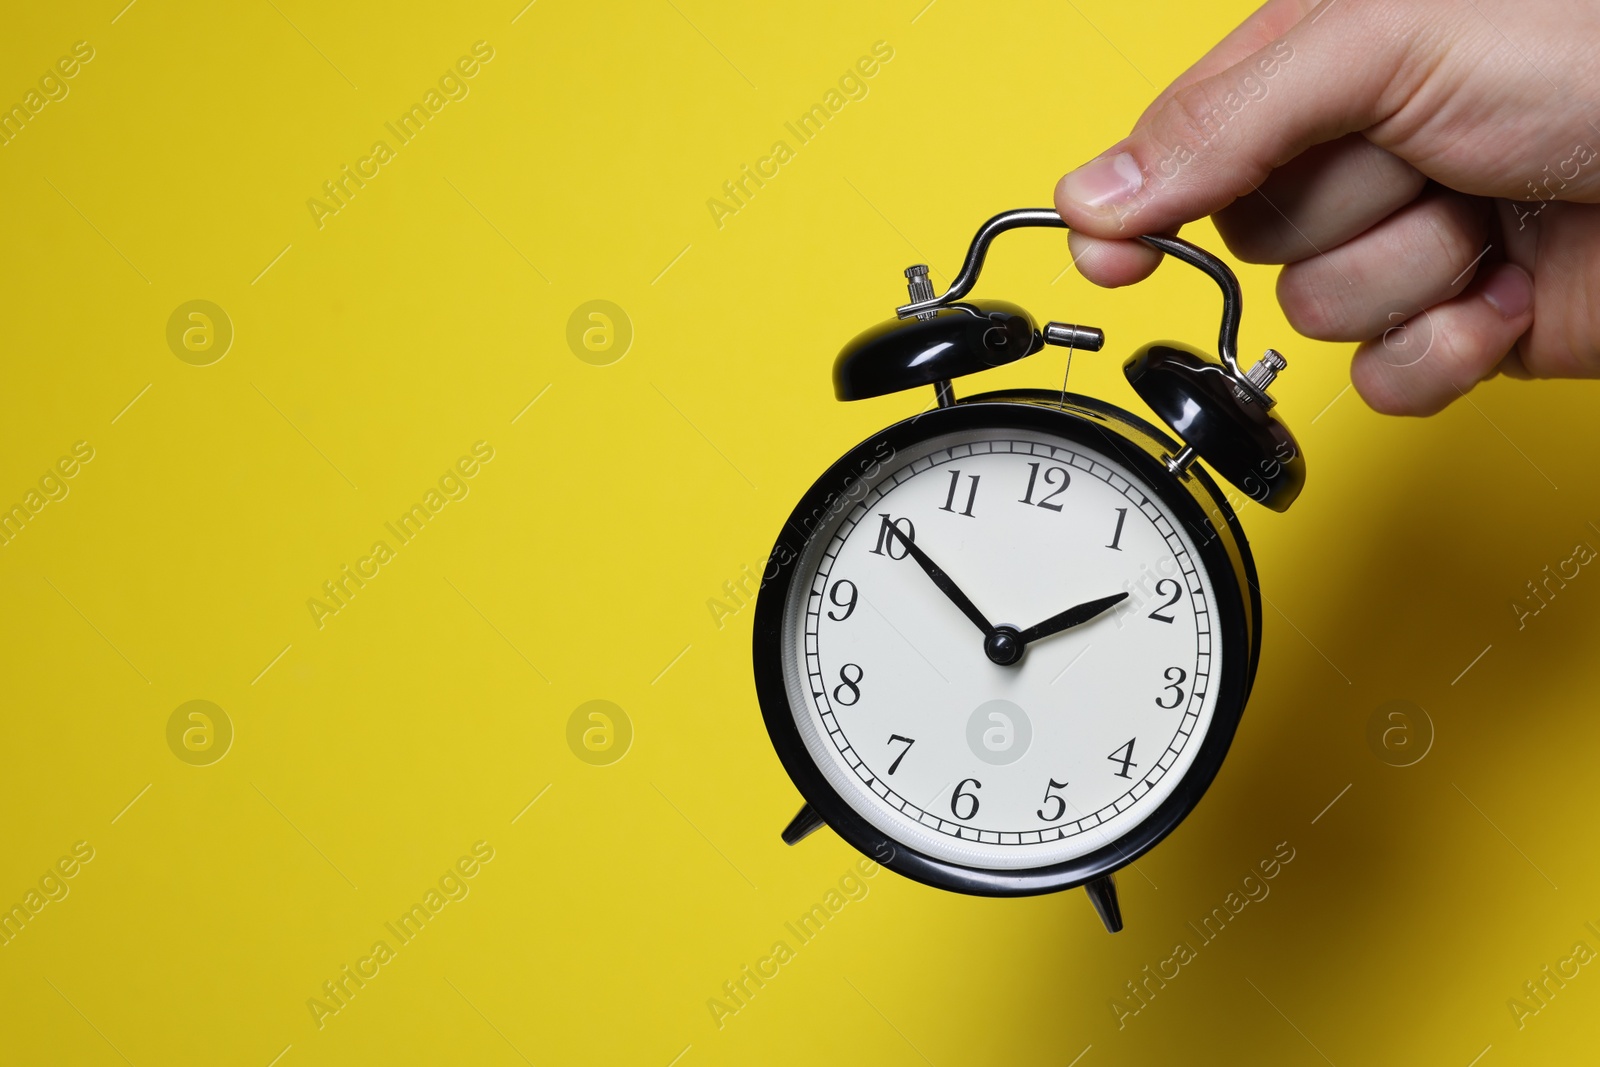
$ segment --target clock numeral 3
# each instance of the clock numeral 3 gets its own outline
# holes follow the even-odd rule
[[[859,701],[861,694],[859,684],[864,676],[864,671],[859,665],[852,663],[846,663],[840,670],[841,683],[832,690],[835,702],[846,707],[855,705]],[[854,678],[850,678],[849,672],[852,668],[857,672]],[[846,693],[850,694],[848,700],[845,696]]]
[[[1159,695],[1155,700],[1156,706],[1169,710],[1178,707],[1183,701],[1186,695],[1181,687],[1187,676],[1182,668],[1173,666],[1166,669],[1163,676],[1170,683],[1163,688],[1172,691],[1174,696],[1172,703],[1164,703]],[[1172,677],[1176,672],[1176,678]]]
[[[1028,464],[1030,473],[1024,497],[1019,502],[1040,507],[1059,512],[1063,511],[1063,505],[1049,502],[1066,490],[1070,483],[1070,474],[1064,467],[1052,466],[1045,469],[1043,473],[1044,489],[1059,483],[1059,487],[1036,502],[1032,499],[1036,484],[1039,479],[1041,463],[1033,462]]]
[[[892,745],[896,742],[903,742],[906,746],[890,765],[887,772],[889,775],[893,775],[915,742],[914,739],[895,734],[890,736],[888,743]]]
[[[889,527],[891,523],[897,527],[907,540],[915,541],[915,531],[913,523],[907,518],[893,518],[887,513],[880,513],[881,521],[877,542],[870,554],[887,555],[890,559],[903,560],[910,552],[901,541],[890,534]]]
[[[960,478],[960,470],[951,470],[950,475],[950,485],[946,502],[938,509],[954,513],[954,503]],[[979,475],[969,475],[970,484],[964,510],[958,513],[967,517],[973,517],[973,508],[979,483]]]
[[[1107,757],[1111,761],[1122,765],[1118,771],[1114,772],[1115,776],[1126,778],[1132,778],[1128,772],[1130,767],[1138,767],[1132,760],[1136,737]]]
[[[979,808],[979,801],[975,792],[971,793],[965,792],[966,788],[970,784],[974,790],[981,789],[982,783],[973,777],[960,781],[953,793],[951,803],[951,811],[956,818],[967,821],[975,817]],[[969,810],[963,815],[960,810],[961,800],[970,800]]]
[[[834,621],[844,621],[852,615],[858,601],[858,590],[854,583],[847,579],[842,579],[834,583],[829,594],[829,599],[835,606],[843,609],[843,615],[836,615],[832,611],[828,611],[828,618]],[[848,602],[842,601],[840,597],[841,590],[848,586]]]
[[[1046,806],[1053,802],[1057,805],[1054,813],[1047,815],[1043,807],[1037,810],[1037,815],[1042,821],[1051,822],[1059,820],[1063,815],[1067,806],[1064,798],[1053,793],[1053,790],[1066,788],[1068,784],[1050,779],[1043,799]]]
[[[1170,585],[1171,589],[1170,598],[1149,614],[1149,618],[1160,622],[1169,624],[1174,621],[1174,617],[1160,613],[1165,609],[1170,608],[1177,603],[1181,596],[1182,586],[1175,579],[1162,579],[1156,583],[1156,595],[1165,595],[1164,588]]]

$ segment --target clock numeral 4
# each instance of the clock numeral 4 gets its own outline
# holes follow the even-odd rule
[[[1063,797],[1055,794],[1054,790],[1067,788],[1068,783],[1060,782],[1050,779],[1043,799],[1046,806],[1053,802],[1056,806],[1054,813],[1047,815],[1043,806],[1037,810],[1037,816],[1042,820],[1048,822],[1054,822],[1062,818],[1066,809],[1066,802]]]
[[[946,501],[939,510],[955,513],[954,505],[960,479],[960,470],[951,470],[950,475],[950,485]],[[967,495],[965,507],[959,514],[968,517],[973,517],[973,508],[979,483],[979,475],[968,475],[970,484]]]
[[[844,621],[852,615],[858,601],[858,590],[854,583],[847,579],[840,579],[832,585],[829,595],[830,601],[837,607],[843,609],[843,614],[836,614],[832,611],[828,611],[828,618],[834,621]],[[848,586],[848,601],[842,601],[840,597],[841,591]]]
[[[876,546],[870,550],[871,554],[885,555],[894,560],[903,560],[910,552],[901,541],[890,533],[889,527],[892,523],[908,541],[915,541],[915,531],[913,523],[907,518],[893,518],[887,513],[879,513],[881,520]]]
[[[964,821],[968,821],[975,817],[979,809],[979,800],[975,792],[965,792],[969,784],[974,790],[981,789],[982,783],[973,777],[960,781],[952,794],[951,811],[955,817]],[[970,807],[964,815],[960,810],[962,800],[970,801]]]
[[[1040,462],[1028,463],[1030,473],[1024,497],[1019,502],[1059,512],[1063,511],[1063,505],[1049,502],[1066,490],[1070,484],[1070,474],[1063,466],[1052,466],[1045,468],[1043,474],[1044,489],[1059,483],[1059,487],[1036,502],[1033,497],[1037,482],[1040,480]]]
[[[1163,676],[1168,682],[1163,691],[1171,691],[1173,695],[1172,704],[1165,703],[1160,695],[1155,700],[1156,706],[1169,710],[1178,707],[1183,701],[1186,695],[1182,687],[1187,675],[1182,668],[1174,666],[1166,669]]]
[[[887,773],[892,776],[915,742],[914,739],[895,734],[890,736],[887,743],[891,745],[898,741],[906,745],[889,767]]]
[[[1128,772],[1130,767],[1137,768],[1137,764],[1133,763],[1133,755],[1136,738],[1126,743],[1106,758],[1120,765],[1120,769],[1114,773],[1117,777],[1132,778]]]
[[[1170,598],[1150,613],[1148,617],[1156,621],[1171,624],[1174,620],[1173,616],[1162,614],[1163,610],[1173,607],[1181,597],[1182,587],[1180,583],[1173,579],[1162,579],[1156,583],[1156,592],[1158,596],[1165,595],[1165,587],[1171,586]]]
[[[852,663],[846,663],[840,670],[841,683],[832,690],[835,702],[846,707],[855,705],[860,699],[861,693],[859,684],[864,676],[864,671],[859,665]],[[852,668],[857,672],[854,678],[850,678],[849,672]],[[847,700],[845,693],[850,694]]]

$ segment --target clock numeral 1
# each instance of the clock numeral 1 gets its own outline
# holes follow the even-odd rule
[[[864,676],[864,671],[859,665],[852,663],[846,663],[840,670],[841,683],[833,691],[834,701],[846,707],[855,705],[859,701],[861,694],[859,684]],[[857,673],[853,679],[849,676],[848,671],[853,668]],[[848,699],[844,698],[846,693],[850,694]]]
[[[960,470],[951,470],[950,475],[950,485],[945,504],[941,506],[940,510],[954,513],[954,503],[960,478]],[[970,485],[965,507],[959,514],[968,517],[973,517],[973,508],[979,481],[979,475],[969,475]]]
[[[969,784],[976,790],[982,788],[982,783],[973,777],[960,781],[953,793],[951,803],[951,811],[956,818],[967,821],[975,817],[980,805],[976,793],[963,792]],[[963,815],[960,811],[960,802],[964,799],[971,802],[968,812]]]
[[[1044,508],[1058,512],[1063,511],[1063,505],[1048,502],[1066,490],[1070,483],[1070,474],[1065,468],[1058,466],[1046,467],[1043,473],[1043,481],[1046,488],[1059,482],[1059,487],[1036,502],[1032,499],[1036,484],[1039,479],[1041,463],[1033,462],[1028,464],[1030,473],[1024,497],[1019,502]],[[1059,474],[1059,478],[1052,477]]]
[[[1130,767],[1138,767],[1132,761],[1136,738],[1129,741],[1107,757],[1110,761],[1121,764],[1119,771],[1114,772],[1115,776],[1126,778],[1132,778],[1128,771]]]
[[[877,541],[874,549],[870,550],[870,554],[887,555],[890,559],[903,560],[910,552],[899,539],[891,535],[889,529],[891,522],[907,540],[915,541],[914,525],[909,518],[893,518],[887,513],[879,513],[881,520]],[[894,550],[899,547],[898,555]]]
[[[1053,790],[1066,788],[1068,783],[1060,782],[1050,779],[1043,799],[1046,806],[1052,802],[1056,803],[1056,809],[1053,814],[1047,815],[1043,807],[1037,810],[1037,815],[1042,821],[1053,822],[1058,820],[1063,816],[1067,806],[1064,798],[1053,793]]]
[[[889,775],[893,775],[915,742],[913,739],[896,734],[892,734],[887,743],[903,742],[906,746],[890,765],[887,772]]]
[[[1120,540],[1127,514],[1129,508],[1124,507],[1116,509],[1118,516],[1112,541],[1107,547],[1116,550],[1121,551],[1120,546]]]

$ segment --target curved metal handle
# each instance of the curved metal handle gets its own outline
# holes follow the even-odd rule
[[[1236,277],[1225,262],[1195,245],[1179,238],[1160,235],[1146,235],[1138,238],[1162,252],[1197,268],[1213,279],[1222,291],[1223,310],[1218,343],[1218,353],[1230,376],[1252,394],[1259,392],[1238,365],[1237,338],[1242,310],[1242,294]],[[900,318],[945,306],[966,296],[976,283],[990,245],[996,236],[1008,230],[1024,227],[1068,228],[1055,209],[1013,209],[992,217],[983,224],[974,237],[959,274],[943,295],[910,303],[896,309]]]

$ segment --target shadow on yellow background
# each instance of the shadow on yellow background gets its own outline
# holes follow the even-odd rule
[[[1493,381],[1430,421],[1385,420],[1346,391],[1347,350],[1297,339],[1272,302],[1272,271],[1245,266],[1245,353],[1277,345],[1292,362],[1275,395],[1309,454],[1310,482],[1291,514],[1244,510],[1268,601],[1261,675],[1228,764],[1189,822],[1120,879],[1128,930],[1108,937],[1080,892],[1017,901],[959,898],[873,870],[826,830],[791,850],[777,836],[800,802],[768,745],[749,676],[750,610],[733,598],[800,493],[846,447],[927,403],[922,395],[837,404],[828,375],[839,344],[904,301],[901,267],[924,260],[946,285],[977,223],[1000,209],[1047,204],[1055,177],[1118,138],[1153,95],[1250,5],[831,3],[784,9],[696,0],[331,7],[281,0],[227,6],[113,1],[13,14],[0,47],[0,99],[24,107],[0,150],[6,229],[0,503],[24,508],[0,549],[6,692],[0,904],[17,905],[0,947],[5,1063],[820,1063],[1542,1063],[1582,1059],[1593,1043],[1600,979],[1562,962],[1600,939],[1600,869],[1590,852],[1599,581],[1585,568],[1534,605],[1527,585],[1600,539],[1600,502],[1587,446],[1595,385]],[[1216,292],[1180,266],[1121,293],[1095,291],[1073,274],[1060,233],[1008,236],[982,286],[1043,316],[1103,326],[1107,351],[1075,360],[1072,387],[1139,411],[1119,362],[1145,340],[1214,338]],[[1064,356],[1045,353],[960,388],[1059,384]],[[1287,852],[1267,895],[1230,910],[1244,876]],[[787,926],[833,892],[840,906],[809,940]],[[845,100],[820,130],[792,126],[834,90]],[[746,976],[782,940],[790,956],[759,986]]]

